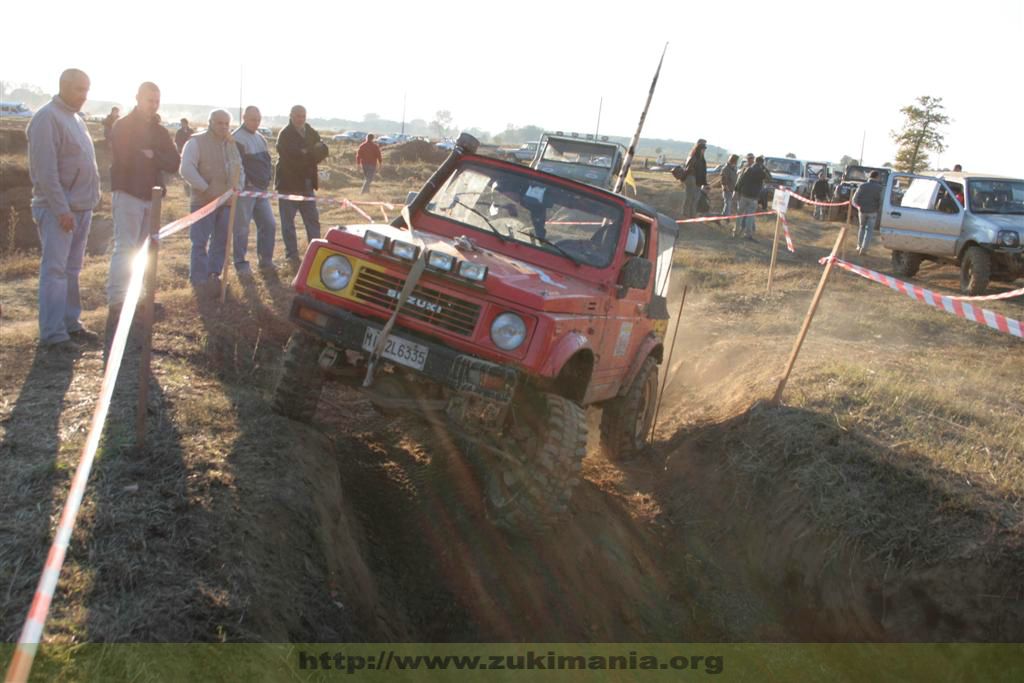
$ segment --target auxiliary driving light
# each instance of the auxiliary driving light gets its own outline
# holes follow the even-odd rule
[[[420,250],[419,246],[410,243],[394,240],[391,244],[390,250],[393,255],[399,258],[410,261],[414,261],[418,258]]]
[[[486,278],[487,272],[487,266],[467,261],[463,261],[459,264],[458,273],[462,278],[476,282],[481,282]]]
[[[457,259],[453,256],[444,252],[430,250],[427,255],[427,265],[432,268],[446,272],[451,272],[455,265]]]
[[[338,291],[344,289],[349,283],[351,279],[353,271],[351,263],[346,257],[339,254],[335,254],[326,258],[322,263],[320,269],[320,279],[329,290]]]
[[[507,312],[496,317],[491,326],[490,332],[491,338],[495,345],[505,351],[511,351],[517,348],[525,341],[527,329],[524,321],[518,314]]]
[[[384,235],[368,229],[364,236],[364,243],[371,248],[377,250],[385,250],[387,246],[388,238]]]

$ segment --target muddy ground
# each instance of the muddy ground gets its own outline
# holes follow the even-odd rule
[[[792,218],[797,255],[782,254],[775,294],[763,294],[770,222],[762,222],[757,243],[735,242],[715,224],[684,230],[676,265],[676,288],[690,286],[656,437],[647,457],[627,464],[610,463],[594,437],[566,526],[547,537],[526,540],[496,530],[484,513],[479,482],[442,430],[408,416],[381,415],[354,389],[329,384],[312,427],[271,414],[269,401],[287,334],[288,273],[233,282],[228,305],[199,304],[185,284],[185,240],[162,250],[166,319],[157,325],[148,446],[136,450],[132,425],[137,381],[130,352],[47,629],[52,641],[793,641],[1020,640],[1024,635],[1024,561],[1021,511],[1024,395],[1019,384],[1020,342],[901,300],[876,286],[838,275],[824,304],[781,408],[766,405],[819,275],[816,260],[833,240],[839,224],[818,224],[801,211]],[[101,369],[98,350],[59,359],[34,351],[32,255],[4,261],[0,388],[0,639],[16,640],[83,440]],[[676,215],[680,198],[670,178],[640,173],[641,197]],[[101,328],[103,256],[86,265],[86,322]],[[407,186],[431,170],[404,166],[372,198],[401,199]],[[949,286],[949,273],[924,268],[927,286]],[[179,186],[173,186],[168,219],[183,212]],[[1005,301],[993,307],[1019,319],[1021,305]],[[884,268],[880,249],[867,264]]]

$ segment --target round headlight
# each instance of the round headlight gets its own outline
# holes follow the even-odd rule
[[[344,256],[338,254],[334,254],[326,258],[323,262],[320,269],[320,278],[326,287],[332,290],[337,291],[345,288],[351,279],[353,270],[350,261]]]
[[[526,337],[526,324],[520,316],[514,313],[506,312],[496,317],[490,328],[491,338],[495,345],[506,351],[512,351],[521,345]]]

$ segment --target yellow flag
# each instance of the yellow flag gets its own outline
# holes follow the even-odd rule
[[[631,166],[627,171],[624,181],[626,185],[632,188],[634,196],[637,196],[637,188],[635,179],[632,173]]]

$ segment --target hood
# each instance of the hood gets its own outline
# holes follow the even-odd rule
[[[1024,238],[1024,215],[1014,214],[999,214],[977,213],[971,212],[975,221],[983,222],[990,225],[997,230],[1016,230],[1020,233],[1022,238]]]
[[[598,283],[565,275],[554,270],[525,261],[535,250],[524,244],[519,246],[509,243],[510,254],[502,254],[478,245],[471,237],[453,239],[418,230],[415,241],[424,249],[442,251],[463,260],[486,265],[489,271],[483,285],[489,295],[535,309],[551,312],[570,312],[579,311],[581,300],[588,302],[606,295]],[[362,224],[349,226],[337,226],[329,231],[326,238],[329,242],[354,250],[366,250],[362,240],[368,229],[398,240],[412,242],[409,231],[386,224]]]

